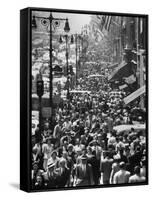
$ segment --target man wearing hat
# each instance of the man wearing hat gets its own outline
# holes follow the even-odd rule
[[[44,179],[47,184],[48,189],[51,188],[55,188],[57,185],[57,173],[55,171],[55,163],[49,160],[50,161],[48,161],[47,172],[43,174]]]
[[[55,164],[55,168],[57,168],[59,165],[59,161],[58,152],[55,150],[54,149],[51,153],[51,156],[49,160],[48,158],[48,163],[54,163]]]
[[[91,141],[89,145],[92,147],[92,150],[96,157],[98,161],[100,161],[102,150],[102,149],[98,144],[97,140],[92,140],[94,141]]]
[[[73,185],[78,186],[88,186],[93,185],[93,180],[92,167],[89,163],[88,165],[87,158],[87,157],[88,156],[84,155],[82,156],[81,157],[81,163],[76,166],[75,175],[75,179],[74,183],[76,183]]]
[[[63,158],[60,158],[59,164],[59,168],[56,169],[57,175],[57,186],[60,187],[64,187],[68,185],[70,180],[70,171],[68,167],[67,168],[67,163],[66,159],[62,157]]]
[[[34,161],[32,164],[32,169],[31,173],[32,185],[34,187],[36,179],[36,175],[37,175],[39,169],[38,166],[38,161]]]

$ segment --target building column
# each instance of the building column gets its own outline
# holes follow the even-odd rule
[[[139,79],[140,87],[144,86],[145,85],[144,74],[144,69],[145,67],[144,62],[144,58],[145,50],[144,49],[140,49],[140,65],[139,66],[140,68],[139,73],[140,71]],[[143,110],[144,107],[144,97],[145,96],[141,95],[140,100],[140,105]]]

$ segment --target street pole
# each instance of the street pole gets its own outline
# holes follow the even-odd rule
[[[40,74],[38,74],[37,77],[37,94],[39,98],[38,97],[39,103],[39,109],[38,107],[39,111],[39,128],[41,134],[42,128],[42,97],[44,93],[44,83],[42,79],[42,75]]]
[[[144,49],[140,49],[140,87],[144,86],[144,71],[143,73],[144,66],[144,58],[142,57],[144,57],[143,53],[144,55],[145,51]],[[142,110],[144,107],[144,97],[145,96],[141,95],[140,99],[140,103]]]
[[[67,73],[67,99],[69,99],[69,70],[68,57],[68,36],[66,33],[65,37],[66,41],[66,59]]]
[[[52,77],[53,79],[52,74],[52,21],[53,19],[52,14],[51,12],[49,17],[50,27],[50,46],[49,50],[50,62],[50,77],[49,75],[50,81],[50,107],[52,108],[53,101],[51,100],[53,100],[52,95],[53,91],[52,82]],[[52,110],[53,112],[53,109]]]
[[[32,28],[36,29],[37,28],[36,19],[40,19],[42,24],[46,26],[48,29],[48,27],[50,28],[49,35],[50,36],[49,43],[50,43],[49,46],[49,59],[50,57],[49,66],[49,79],[50,79],[49,81],[50,85],[49,90],[50,94],[49,95],[50,102],[51,114],[53,111],[53,107],[52,109],[53,103],[53,96],[52,92],[53,90],[52,77],[53,79],[52,72],[52,25],[57,27],[59,25],[58,21],[65,21],[65,25],[64,30],[65,32],[69,32],[70,31],[69,22],[68,24],[68,19],[66,18],[55,18],[51,15],[53,14],[51,12],[49,17],[44,17],[36,16],[34,15],[32,19]],[[54,25],[51,23],[55,20],[56,20],[55,25]]]
[[[140,75],[140,71],[139,60],[138,55],[139,57],[139,27],[140,29],[139,25],[139,21],[137,16],[136,21],[136,31],[137,43],[136,41],[137,45],[136,44],[137,52],[137,56],[136,54],[137,62],[137,73],[139,73],[139,76],[137,76],[137,82],[139,88],[140,86],[140,79],[139,81],[140,77],[139,79]]]
[[[42,108],[41,110],[42,106],[42,99],[40,95],[39,98],[39,130],[41,135],[42,127]]]
[[[122,45],[122,26],[120,25],[119,29],[120,37],[120,41],[119,39],[120,45],[120,59],[119,60],[121,64],[122,61],[122,52],[123,54]],[[122,17],[121,19],[121,25],[122,23]]]
[[[78,50],[77,45],[77,33],[76,36],[76,42],[75,40],[76,44],[76,49],[75,47],[76,53],[76,87],[77,85],[77,72],[78,68],[77,70],[78,66],[77,55],[78,51],[77,53]]]
[[[77,83],[78,85],[78,81],[80,72],[80,64],[82,63],[80,63],[81,49],[81,44],[80,35],[77,41],[77,58],[78,56],[77,65]],[[79,59],[79,64],[78,62]]]
[[[139,21],[140,23],[138,16],[136,20],[137,34],[137,70],[139,73],[138,82],[140,89],[143,85],[144,87],[144,71],[143,73],[144,65],[144,60],[143,56],[144,58],[143,54],[145,53],[145,50],[143,49],[139,49],[139,32],[140,28],[141,28],[139,24],[140,24]],[[144,107],[144,97],[142,94],[140,97],[140,105],[143,110]],[[139,57],[138,59],[138,55],[140,55]]]

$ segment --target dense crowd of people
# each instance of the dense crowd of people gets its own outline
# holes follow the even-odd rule
[[[33,189],[44,189],[70,187],[87,186],[113,184],[137,183],[146,181],[146,134],[142,131],[138,131],[133,128],[131,128],[129,132],[118,133],[113,127],[124,124],[145,123],[145,112],[137,106],[137,102],[126,106],[123,102],[123,98],[127,95],[123,90],[123,92],[118,89],[113,90],[106,77],[101,82],[99,77],[89,78],[85,77],[79,80],[77,87],[82,90],[88,90],[91,92],[81,93],[72,93],[68,98],[68,99],[60,103],[55,109],[55,116],[50,120],[45,120],[40,132],[39,125],[32,137],[32,166],[31,177]]]

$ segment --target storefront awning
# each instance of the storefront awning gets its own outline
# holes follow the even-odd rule
[[[130,76],[133,72],[132,71],[131,63],[126,63],[124,60],[114,71],[108,78],[109,81],[113,81],[120,80],[121,78]]]
[[[124,103],[127,104],[131,102],[140,96],[145,93],[145,86],[142,86],[142,87],[138,89],[134,92],[132,93],[128,96],[124,98]]]
[[[118,63],[112,63],[114,64],[110,64],[108,67],[108,69],[116,69],[114,68],[118,67]]]

